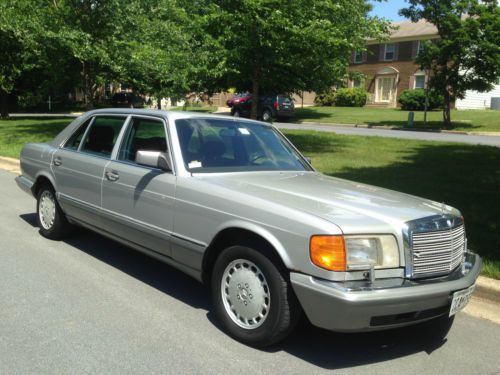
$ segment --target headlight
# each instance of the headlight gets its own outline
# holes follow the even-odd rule
[[[372,265],[373,265],[375,269],[390,268],[395,268],[399,266],[399,252],[395,237],[390,235],[380,235],[378,236],[345,236],[346,250],[346,257],[347,269],[362,269]]]
[[[312,236],[310,242],[310,257],[312,262],[316,265],[327,270],[341,271],[367,269],[373,266],[375,269],[390,268],[395,268],[399,266],[399,251],[395,237],[391,235],[356,235],[354,236]]]

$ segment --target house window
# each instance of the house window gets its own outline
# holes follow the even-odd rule
[[[390,61],[394,60],[395,52],[395,44],[385,44],[384,47],[384,60],[386,61]]]
[[[360,78],[354,78],[352,81],[352,87],[355,88],[359,88],[363,87],[363,83],[364,83],[362,79]]]
[[[417,56],[424,52],[425,48],[425,44],[424,44],[425,42],[421,40],[418,41]]]
[[[355,51],[354,56],[354,63],[362,63],[363,61],[363,53],[360,51]]]
[[[425,75],[423,74],[416,74],[415,77],[415,81],[414,88],[417,89],[424,89],[425,87]]]

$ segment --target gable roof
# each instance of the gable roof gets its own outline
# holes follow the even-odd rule
[[[391,34],[391,39],[412,37],[415,36],[436,36],[438,33],[436,26],[431,23],[424,20],[420,20],[417,22],[405,21],[392,23],[393,26],[397,27],[397,30],[394,30]]]
[[[422,19],[417,22],[406,21],[394,22],[390,24],[396,29],[391,32],[389,39],[391,41],[405,41],[425,39],[432,39],[438,37],[438,32],[437,28],[433,24]],[[367,42],[369,44],[376,44],[380,43],[380,40],[374,39],[368,39]]]

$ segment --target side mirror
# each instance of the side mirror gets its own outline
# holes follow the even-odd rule
[[[172,171],[172,168],[168,154],[164,152],[156,151],[142,150],[138,150],[136,154],[135,162],[138,164],[151,167],[160,169],[167,172]]]

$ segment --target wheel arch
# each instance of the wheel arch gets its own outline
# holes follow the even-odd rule
[[[36,176],[35,181],[31,189],[34,197],[36,198],[39,190],[42,185],[46,184],[50,184],[56,191],[56,184],[54,178],[49,173],[41,172]]]
[[[232,245],[244,245],[257,247],[256,251],[261,249],[265,251],[265,255],[277,262],[287,269],[291,268],[291,261],[280,241],[271,233],[265,229],[254,224],[246,223],[230,223],[224,227],[220,228],[208,246],[204,254],[202,264],[202,269],[201,280],[206,284],[210,282],[211,275],[213,267],[218,256],[223,250]]]

